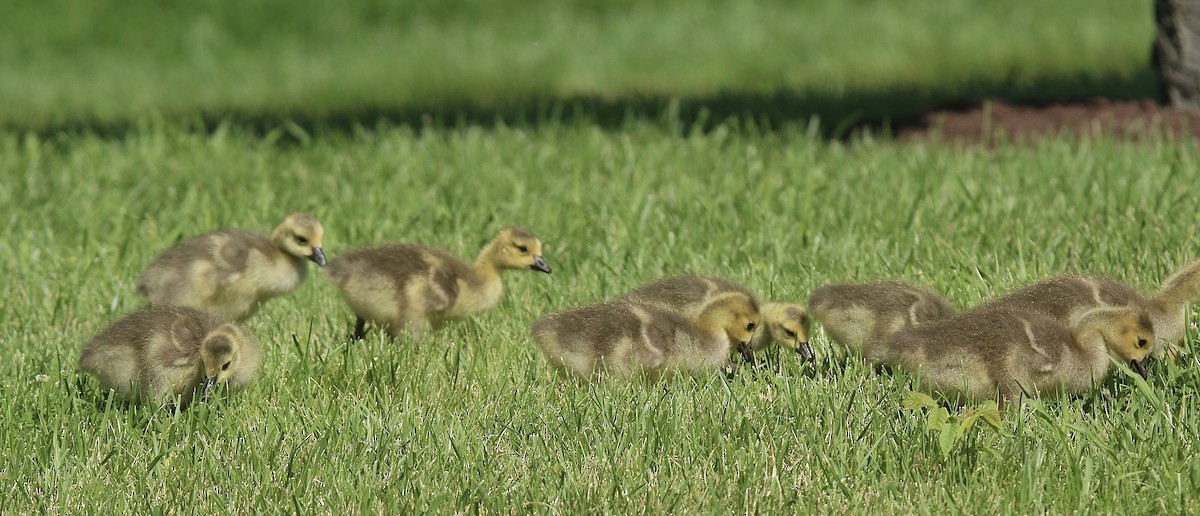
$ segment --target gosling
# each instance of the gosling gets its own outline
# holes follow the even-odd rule
[[[807,310],[802,305],[790,303],[764,303],[761,308],[761,325],[755,333],[749,345],[750,352],[761,350],[771,343],[776,343],[801,355],[806,361],[813,361],[815,357],[809,343],[811,325]]]
[[[922,386],[937,394],[953,398],[981,399],[996,398],[1005,403],[1017,402],[1022,394],[1033,397],[1054,393],[1084,393],[1098,386],[1110,371],[1110,356],[1130,364],[1142,377],[1146,375],[1145,359],[1151,353],[1154,337],[1152,322],[1144,312],[1132,307],[1108,307],[1089,310],[1070,326],[1042,313],[999,308],[974,310],[953,317],[906,328],[890,336],[881,347],[880,359],[885,365],[898,366],[919,374]]]
[[[1105,306],[1134,306],[1146,311],[1153,322],[1155,334],[1154,354],[1157,359],[1168,355],[1173,361],[1178,355],[1178,347],[1183,341],[1186,330],[1186,308],[1200,301],[1200,260],[1190,264],[1168,277],[1154,294],[1144,296],[1125,284],[1104,277],[1067,275],[1048,279],[1006,294],[988,302],[985,306],[1002,306],[1043,312],[1067,324],[1090,309]]]
[[[532,324],[531,335],[550,364],[557,370],[581,380],[597,379],[605,375],[624,380],[642,373],[653,381],[685,373],[734,371],[729,361],[732,345],[748,345],[758,323],[758,309],[752,301],[741,297],[729,297],[712,302],[694,320],[678,312],[656,306],[620,300],[560,312],[543,317]]]
[[[928,289],[897,281],[883,281],[867,283],[827,285],[819,288],[811,294],[807,304],[812,315],[822,326],[831,339],[852,351],[859,353],[869,362],[875,361],[876,345],[902,329],[945,318],[958,313],[957,308],[940,295]]]
[[[501,273],[507,270],[531,270],[550,273],[551,269],[541,255],[542,244],[534,234],[525,228],[513,227],[504,230],[482,250],[473,264],[466,263],[442,251],[413,244],[391,244],[365,248],[346,253],[331,261],[326,270],[328,278],[340,291],[357,318],[353,337],[361,340],[365,335],[365,323],[370,322],[381,326],[394,338],[406,329],[413,341],[419,341],[429,329],[438,329],[448,322],[490,310],[498,304],[503,292]]]
[[[105,389],[116,393],[119,399],[135,403],[152,403],[162,406],[176,403],[182,408],[198,397],[205,398],[220,386],[227,386],[232,392],[243,388],[256,376],[260,363],[260,351],[256,341],[236,325],[224,322],[210,314],[190,307],[152,306],[134,312],[116,321],[85,344],[79,363],[81,370],[97,378]]]
[[[161,254],[150,264],[137,282],[137,292],[148,299],[151,305],[187,306],[210,312],[230,321],[241,322],[253,316],[264,302],[295,290],[306,276],[308,260],[324,267],[326,259],[322,249],[324,231],[320,222],[307,214],[293,213],[275,228],[270,237],[252,232],[236,230],[221,230],[205,234],[183,242]]]
[[[619,298],[625,302],[649,305],[678,312],[690,318],[695,318],[713,302],[732,297],[744,298],[757,306],[758,300],[749,289],[723,278],[694,275],[685,275],[662,279],[643,285]],[[776,343],[794,350],[807,360],[813,360],[814,356],[808,341],[810,326],[807,312],[801,305],[776,303],[763,304],[761,313],[762,325],[751,341],[737,348],[745,362],[753,362],[753,353],[772,343]]]

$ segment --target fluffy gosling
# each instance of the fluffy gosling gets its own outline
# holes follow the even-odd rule
[[[394,337],[406,328],[413,339],[419,341],[427,330],[439,328],[448,322],[492,309],[500,301],[503,291],[501,273],[507,270],[531,270],[550,273],[551,269],[541,255],[542,244],[534,234],[525,228],[513,227],[504,230],[481,251],[472,265],[439,250],[412,244],[391,244],[364,248],[346,253],[332,260],[326,269],[328,278],[340,291],[357,318],[353,337],[360,340],[365,334],[365,325],[368,321],[381,326]]]
[[[749,345],[750,351],[757,351],[772,343],[776,343],[801,355],[806,361],[813,361],[815,357],[809,343],[811,324],[807,310],[799,304],[783,303],[764,303],[761,308],[761,325],[755,333]]]
[[[1186,330],[1186,308],[1200,301],[1200,260],[1190,264],[1168,277],[1154,294],[1144,296],[1125,284],[1104,277],[1067,275],[1049,279],[1014,291],[987,302],[985,306],[997,307],[1001,306],[1043,312],[1065,323],[1072,321],[1090,309],[1105,306],[1133,306],[1145,310],[1153,322],[1156,339],[1153,354],[1160,359],[1168,354],[1173,361],[1178,355],[1178,346],[1183,340]]]
[[[654,381],[682,373],[724,370],[731,373],[734,367],[729,362],[732,345],[748,345],[758,323],[758,310],[753,301],[742,297],[727,297],[711,302],[694,320],[681,313],[656,306],[618,300],[556,313],[541,318],[532,325],[531,334],[550,364],[558,370],[582,380],[595,379],[605,374],[620,379],[628,379],[638,374],[644,374]]]
[[[326,261],[322,248],[324,232],[321,224],[314,217],[301,213],[293,213],[277,226],[269,237],[248,231],[222,230],[205,234],[183,242],[161,254],[150,264],[137,282],[137,292],[148,298],[151,305],[189,306],[213,313],[227,320],[242,321],[254,315],[263,303],[272,298],[291,292],[299,286],[307,273],[307,260],[324,267]]]
[[[643,285],[619,298],[625,302],[656,306],[664,309],[676,311],[694,319],[713,302],[732,297],[741,297],[756,305],[758,301],[750,290],[736,283],[722,278],[694,275],[685,275],[662,279]],[[807,313],[802,306],[793,304],[767,303],[762,306],[761,316],[762,326],[751,341],[737,348],[746,363],[753,361],[753,353],[772,343],[777,343],[797,352],[805,359],[810,361],[814,358],[808,339],[810,327]]]
[[[905,328],[948,317],[957,313],[957,308],[938,294],[928,289],[897,281],[883,281],[870,283],[825,285],[813,292],[807,302],[811,313],[833,340],[852,351],[860,353],[869,362],[876,361],[875,345]]]
[[[1042,313],[1002,309],[978,309],[955,316],[906,328],[892,335],[880,347],[880,362],[919,373],[922,386],[937,394],[972,399],[998,398],[1007,403],[1017,401],[1022,394],[1030,396],[1053,393],[1081,393],[1091,390],[1102,382],[1110,371],[1110,356],[1129,364],[1142,376],[1146,375],[1145,360],[1151,351],[1154,339],[1152,323],[1143,311],[1129,307],[1109,307],[1089,310],[1070,327]]]
[[[227,386],[232,390],[240,390],[252,380],[260,366],[260,351],[256,341],[236,325],[224,322],[210,314],[193,308],[172,306],[150,306],[134,312],[116,321],[85,344],[79,363],[80,369],[98,379],[105,389],[115,392],[121,399],[132,402],[165,405],[175,402],[184,407],[197,396],[206,397],[218,386]]]

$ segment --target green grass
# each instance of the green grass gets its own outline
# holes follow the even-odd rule
[[[819,117],[829,131],[858,120],[907,115],[927,104],[992,95],[1028,101],[1088,97],[1147,98],[1156,93],[1148,64],[1154,25],[1150,0],[1063,0],[896,2],[659,0],[655,1],[533,0],[518,3],[460,0],[315,2],[277,0],[239,3],[130,1],[12,0],[0,20],[0,127],[51,133],[57,129],[128,128],[151,116],[186,121],[201,115],[210,122],[231,119],[269,127],[291,118],[307,126],[342,126],[379,117],[410,122],[541,118],[566,111],[604,120],[621,120],[629,111],[657,113],[674,109],[691,118],[755,115],[778,122]]]
[[[393,128],[300,138],[288,145],[227,125],[205,133],[149,124],[119,140],[80,135],[44,139],[0,134],[0,262],[7,266],[0,303],[0,354],[8,361],[0,381],[0,512],[188,512],[686,512],[1197,512],[1200,366],[1158,367],[1142,388],[1121,375],[1096,394],[1072,400],[1050,399],[1005,414],[1003,430],[971,433],[945,458],[920,412],[902,410],[907,376],[874,377],[817,333],[815,365],[785,354],[771,360],[778,371],[666,383],[578,385],[557,380],[526,335],[529,324],[543,313],[612,296],[664,274],[692,271],[727,275],[771,299],[800,300],[822,283],[895,277],[929,285],[963,306],[1045,276],[1072,270],[1107,274],[1147,291],[1196,254],[1200,147],[1153,136],[1140,143],[1059,140],[990,149],[880,143],[827,144],[792,126],[765,133],[726,124],[704,133],[669,124],[630,122],[615,131],[579,124],[421,131]],[[436,334],[420,347],[372,336],[362,343],[348,342],[352,316],[319,273],[246,324],[265,346],[263,374],[245,391],[180,413],[106,406],[95,381],[78,375],[75,365],[82,342],[121,314],[141,306],[132,282],[154,255],[180,239],[216,227],[270,228],[291,210],[307,210],[325,222],[330,257],[356,246],[397,238],[434,244],[470,256],[502,226],[524,223],[542,237],[554,275],[510,273],[504,302],[494,311]]]

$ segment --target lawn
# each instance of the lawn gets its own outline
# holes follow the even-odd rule
[[[1035,146],[980,149],[867,142],[833,145],[794,131],[759,133],[733,128],[681,135],[652,123],[633,123],[620,132],[578,125],[415,132],[401,128],[285,146],[233,129],[206,134],[170,129],[148,130],[118,141],[88,136],[43,141],[4,137],[0,181],[8,236],[0,242],[0,259],[11,266],[0,306],[0,339],[12,364],[0,383],[0,463],[6,508],[225,511],[269,510],[340,511],[485,509],[489,511],[887,511],[1195,511],[1198,368],[1158,365],[1143,389],[1122,374],[1101,392],[1075,400],[1053,399],[1006,413],[1001,431],[975,430],[944,456],[922,412],[902,410],[907,376],[875,377],[818,333],[814,365],[786,353],[761,372],[667,383],[577,385],[556,379],[526,335],[539,314],[612,296],[659,275],[688,271],[718,274],[743,282],[769,299],[800,300],[823,282],[895,277],[931,286],[963,306],[1041,277],[1072,270],[1111,275],[1146,291],[1192,257],[1199,205],[1187,192],[1197,179],[1197,146],[1179,142],[1047,141]],[[363,343],[350,342],[351,314],[319,273],[291,296],[272,302],[246,325],[265,345],[263,374],[245,392],[179,413],[106,406],[94,380],[81,380],[74,367],[82,342],[116,317],[141,305],[132,282],[155,253],[186,236],[215,227],[269,228],[291,210],[305,210],[325,221],[330,256],[360,245],[394,239],[427,242],[468,257],[505,224],[523,223],[542,236],[554,274],[511,273],[505,301],[495,311],[437,334],[419,346],[373,334]]]
[[[1195,359],[1154,365],[1147,383],[1119,373],[1093,395],[1037,401],[1004,413],[997,430],[980,423],[947,440],[929,429],[930,411],[905,408],[910,376],[876,376],[816,331],[814,364],[784,353],[732,378],[704,375],[672,382],[575,384],[556,378],[527,335],[530,323],[545,313],[611,297],[663,275],[694,272],[728,276],[772,300],[801,301],[824,283],[892,278],[930,286],[962,307],[1050,275],[1076,271],[1108,275],[1144,291],[1195,258],[1200,201],[1191,193],[1200,176],[1197,143],[1151,134],[1137,141],[1062,138],[985,148],[822,137],[848,120],[902,113],[927,102],[994,94],[1015,98],[1146,95],[1151,6],[1133,2],[951,2],[910,5],[893,2],[540,2],[517,9],[492,2],[253,3],[234,13],[205,3],[20,1],[0,21],[0,258],[9,267],[0,296],[0,353],[11,361],[0,381],[0,512],[612,513],[819,512],[890,513],[1197,512],[1200,369]],[[153,256],[180,240],[222,226],[268,231],[293,210],[309,212],[325,223],[327,255],[391,240],[423,242],[469,258],[505,225],[522,224],[541,236],[553,274],[510,272],[497,309],[434,334],[420,345],[371,333],[362,343],[349,340],[354,317],[317,269],[294,294],[273,301],[245,325],[264,346],[264,369],[247,390],[177,412],[114,405],[75,366],[83,342],[119,316],[142,305],[133,283]],[[948,405],[949,413],[965,417],[980,405]]]

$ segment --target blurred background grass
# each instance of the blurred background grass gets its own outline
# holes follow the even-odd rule
[[[288,119],[305,127],[344,127],[387,119],[403,123],[514,122],[564,117],[619,124],[633,115],[682,117],[686,121],[739,117],[772,123],[819,118],[827,132],[850,123],[906,115],[931,104],[993,96],[1022,100],[1151,97],[1155,90],[1148,59],[1153,27],[1151,2],[1120,0],[1011,1],[951,0],[935,2],[843,1],[591,0],[492,2],[478,0],[348,1],[161,2],[157,1],[11,0],[0,18],[0,128],[39,131],[64,129],[125,130],[146,119],[221,121],[271,127]]]

